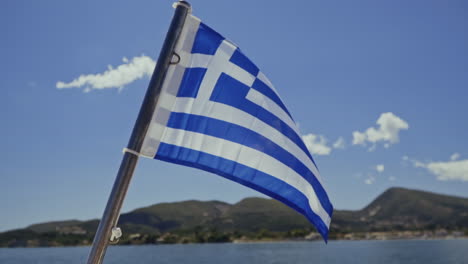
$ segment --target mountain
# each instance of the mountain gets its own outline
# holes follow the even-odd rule
[[[460,229],[468,228],[468,199],[457,197],[401,188],[392,188],[387,190],[366,207],[358,211],[336,211],[333,218],[332,229],[343,231],[375,231],[433,229],[437,228]]]
[[[191,201],[187,201],[171,203],[162,203],[134,210],[134,211],[121,215],[119,222],[120,225],[129,227],[135,231],[141,232],[144,229],[154,233],[171,231],[175,229],[184,230],[192,229],[198,226],[212,225],[214,220],[220,218],[233,205],[218,201],[209,201],[205,202],[192,200]]]
[[[276,200],[260,198],[246,198],[233,205],[218,201],[188,201],[172,203],[164,203],[138,209],[122,215],[119,222],[121,226],[129,226],[132,231],[150,231],[155,233],[176,230],[190,230],[198,227],[215,228],[221,231],[233,231],[238,230],[253,232],[263,229],[282,232],[294,229],[303,229],[311,226],[305,217]],[[468,199],[457,197],[401,188],[390,188],[361,210],[353,211],[335,210],[332,220],[332,231],[344,232],[431,229],[440,228],[459,229],[468,228]],[[85,226],[86,222],[78,225]],[[93,232],[94,228],[89,231]]]
[[[218,201],[188,201],[169,203],[163,203],[137,209],[120,216],[119,225],[127,236],[136,237],[146,237],[141,243],[172,242],[213,242],[228,241],[244,237],[254,239],[303,237],[315,229],[303,216],[276,200],[260,198],[246,198],[235,204],[230,204]],[[359,232],[416,230],[435,230],[439,229],[456,230],[464,232],[468,231],[468,199],[402,188],[390,188],[364,208],[356,211],[342,210],[335,210],[331,226],[331,237],[340,238],[340,234]],[[23,229],[0,233],[0,246],[42,246],[90,244],[99,220],[80,221],[70,220],[36,224]]]
[[[71,226],[75,226],[79,225],[84,222],[77,220],[69,220],[67,221],[59,221],[43,223],[30,225],[26,229],[39,233],[51,232],[55,231]]]

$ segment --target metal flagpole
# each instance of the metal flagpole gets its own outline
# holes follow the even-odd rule
[[[185,1],[180,1],[176,3],[176,9],[162,48],[154,71],[135,124],[128,144],[125,152],[103,215],[95,235],[92,247],[87,262],[89,264],[101,264],[108,246],[112,228],[116,226],[122,205],[131,179],[138,160],[138,154],[140,151],[154,111],[157,103],[164,79],[174,53],[174,49],[183,27],[186,17],[189,13],[191,8],[189,3]]]

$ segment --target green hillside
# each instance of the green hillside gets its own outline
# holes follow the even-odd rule
[[[233,205],[218,201],[188,201],[169,203],[163,203],[137,209],[121,215],[119,225],[124,232],[123,243],[178,243],[207,242],[227,242],[236,239],[258,240],[265,239],[295,239],[302,238],[314,231],[313,226],[303,216],[276,200],[260,198],[246,198]],[[400,188],[392,188],[387,190],[366,207],[357,211],[335,210],[331,226],[331,238],[344,238],[344,234],[359,232],[365,238],[364,232],[394,232],[406,230],[412,231],[451,230],[468,233],[468,199]],[[0,233],[0,246],[40,246],[85,245],[91,242],[99,220],[82,221],[70,220],[36,224],[23,229]]]
[[[272,231],[286,231],[299,228],[311,228],[311,225],[305,217],[278,201],[270,199],[256,198],[246,198],[230,207],[220,220],[219,225],[220,229],[229,231],[238,230],[253,232],[264,229]]]
[[[386,191],[371,203],[363,209],[358,211],[336,211],[334,215],[332,228],[336,230],[345,231],[377,231],[400,230],[414,230],[444,228],[449,229],[463,229],[468,228],[468,199],[463,198],[401,188],[391,188]]]

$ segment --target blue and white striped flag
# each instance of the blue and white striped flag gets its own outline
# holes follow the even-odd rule
[[[140,154],[149,157],[209,171],[249,187],[283,202],[307,217],[326,240],[333,210],[314,160],[302,140],[296,124],[271,83],[255,64],[251,62],[237,46],[203,23],[196,17],[188,15],[175,51],[180,57],[180,62],[169,67],[159,100]]]

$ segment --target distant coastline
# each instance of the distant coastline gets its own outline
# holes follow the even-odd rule
[[[119,241],[118,245],[157,245],[180,244],[226,243],[269,243],[292,242],[323,241],[318,233],[313,232],[305,237],[272,237],[254,238],[245,236],[237,238],[233,238],[225,235],[222,239],[208,239],[205,241],[196,241],[193,237],[183,236],[167,233],[157,238],[151,235],[143,234],[131,234]],[[449,232],[446,230],[439,230],[435,231],[408,231],[386,232],[365,232],[341,234],[339,236],[335,235],[328,241],[365,241],[388,240],[447,240],[468,239],[468,234],[458,231]],[[55,237],[50,233],[47,238],[40,238],[25,240],[18,240],[8,245],[2,245],[2,247],[23,247],[27,248],[42,247],[58,247],[81,246],[91,246],[92,237],[82,236],[68,236]]]
[[[159,204],[137,209],[121,215],[119,225],[124,233],[118,245],[163,244],[216,243],[242,243],[288,241],[313,241],[322,239],[309,222],[302,216],[286,206],[275,200],[259,198],[247,198],[235,204],[229,204],[218,201],[189,201]],[[361,210],[355,211],[336,210],[333,216],[329,236],[329,240],[396,240],[463,239],[468,239],[468,199],[400,188],[390,188]],[[83,246],[91,245],[99,220],[84,221],[68,220],[35,224],[26,228],[0,233],[0,247],[38,247]]]

